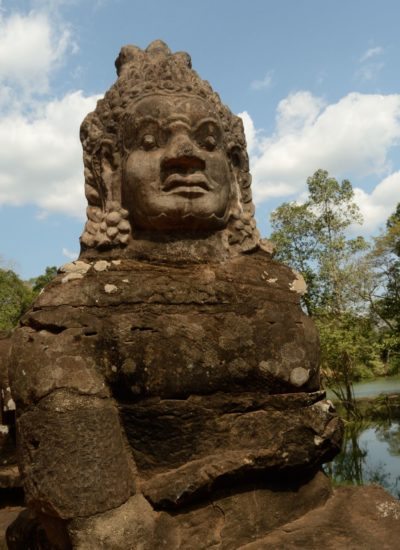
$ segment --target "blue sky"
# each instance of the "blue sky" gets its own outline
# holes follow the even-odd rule
[[[400,200],[400,83],[398,72],[400,53],[400,2],[393,0],[273,0],[148,0],[0,0],[0,255],[3,265],[11,266],[25,279],[42,273],[47,265],[60,265],[77,256],[85,209],[81,152],[78,136],[80,121],[115,79],[114,61],[122,45],[130,43],[145,48],[153,39],[162,38],[175,51],[184,50],[191,54],[194,68],[210,83],[232,110],[243,117],[249,145],[258,224],[262,234],[268,236],[268,214],[282,202],[304,198],[307,177],[319,168],[327,169],[334,177],[350,179],[356,191],[356,198],[364,216],[364,225],[355,230],[367,236],[377,233]]]

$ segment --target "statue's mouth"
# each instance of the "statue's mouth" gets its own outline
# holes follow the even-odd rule
[[[170,174],[164,181],[162,187],[163,191],[169,193],[173,194],[173,193],[186,196],[200,196],[210,191],[210,185],[205,175],[199,172],[195,172],[195,173],[183,175],[178,173]]]

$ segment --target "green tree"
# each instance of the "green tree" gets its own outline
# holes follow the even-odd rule
[[[321,309],[325,314],[327,310],[334,314],[339,314],[348,308],[349,301],[354,302],[350,283],[357,277],[358,256],[367,249],[367,244],[361,236],[351,240],[345,233],[351,225],[362,221],[359,209],[354,201],[354,194],[350,181],[344,180],[341,184],[324,170],[319,170],[307,180],[309,194],[308,198],[303,204],[291,203],[284,203],[271,214],[272,233],[271,238],[277,249],[277,258],[301,272],[306,281],[309,290],[304,299],[304,307],[309,315],[316,315]]]
[[[383,357],[387,365],[389,371],[395,372],[400,370],[400,202],[394,213],[388,218],[385,231],[374,240],[374,247],[366,259],[370,276],[365,282],[364,288],[365,298],[369,302],[372,314],[379,329]]]
[[[369,247],[363,237],[349,238],[347,233],[351,225],[362,222],[360,211],[354,200],[354,193],[350,182],[346,179],[340,183],[323,170],[318,170],[307,181],[309,194],[304,204],[286,203],[277,208],[271,215],[272,231],[271,239],[276,245],[278,258],[301,272],[308,286],[308,292],[303,299],[303,305],[308,314],[314,317],[320,332],[322,359],[322,370],[329,384],[343,401],[350,415],[357,415],[351,382],[360,375],[360,366],[371,364],[378,356],[372,326],[368,318],[368,307],[358,291],[366,275],[361,268],[361,261]]]
[[[10,330],[16,326],[20,318],[30,306],[43,287],[54,278],[57,272],[57,268],[54,266],[50,267],[46,267],[45,273],[28,281],[22,281],[12,269],[0,268],[0,330]]]
[[[317,278],[315,257],[316,258],[319,245],[315,229],[317,219],[316,215],[312,210],[309,203],[299,204],[293,202],[291,203],[284,203],[275,210],[271,215],[271,222],[273,230],[271,238],[276,247],[276,257],[280,260],[292,267],[302,274],[306,282],[308,291],[302,298],[304,307],[309,315],[313,315],[317,307],[319,297],[318,292],[319,291]]]
[[[9,330],[15,327],[22,314],[28,309],[34,297],[32,289],[25,283],[10,269],[0,269],[0,330]]]
[[[351,312],[345,312],[340,315],[322,314],[315,318],[316,323],[319,330],[321,345],[321,357],[322,373],[327,384],[341,402],[350,416],[358,416],[353,389],[353,382],[373,372],[379,362],[379,355],[380,349],[378,340],[374,332],[374,327],[369,316],[355,314]]]
[[[387,227],[386,238],[389,245],[393,253],[400,257],[400,203],[398,203],[395,211],[389,218],[386,225]]]
[[[30,284],[32,285],[33,293],[38,294],[57,274],[57,266],[46,266],[45,273],[37,277],[30,280]]]

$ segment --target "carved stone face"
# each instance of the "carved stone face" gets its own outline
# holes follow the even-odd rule
[[[139,101],[127,117],[123,133],[123,138],[126,155],[123,167],[122,206],[129,211],[133,227],[154,230],[189,230],[196,229],[207,230],[225,226],[227,221],[232,194],[232,172],[223,143],[223,129],[215,112],[207,102],[195,97],[153,95]]]

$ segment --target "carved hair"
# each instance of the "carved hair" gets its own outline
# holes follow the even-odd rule
[[[97,104],[96,109],[87,116],[82,123],[80,135],[84,153],[85,191],[88,202],[87,213],[88,220],[81,238],[83,249],[127,245],[132,230],[127,211],[121,207],[121,169],[124,152],[121,131],[127,112],[135,102],[148,95],[159,94],[172,95],[176,94],[201,97],[212,105],[219,116],[224,132],[224,146],[236,177],[237,206],[233,208],[227,225],[229,244],[245,251],[255,247],[259,239],[254,216],[254,207],[251,194],[251,176],[242,121],[225,106],[206,80],[202,80],[192,68],[190,56],[184,52],[171,53],[167,45],[160,41],[155,41],[144,50],[132,45],[123,47],[116,61],[118,79]]]

